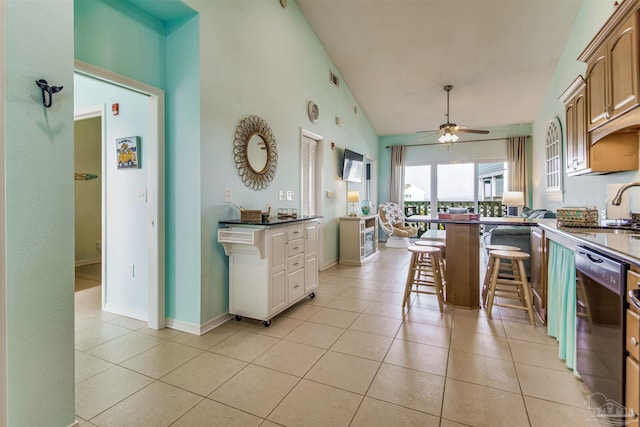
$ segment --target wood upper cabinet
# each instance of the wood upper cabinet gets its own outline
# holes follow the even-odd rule
[[[586,82],[579,76],[570,86],[560,98],[565,104],[566,129],[565,146],[565,170],[567,174],[574,175],[588,170],[589,166],[589,153],[590,145],[588,140],[587,129]]]
[[[638,44],[638,1],[628,0],[610,19],[579,58],[582,61],[587,63],[586,79],[587,83],[588,126],[589,132],[613,120],[639,105]]]

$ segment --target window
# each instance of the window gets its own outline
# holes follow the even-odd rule
[[[562,132],[560,122],[556,116],[550,122],[548,127],[546,136],[545,171],[545,188],[548,200],[551,201],[563,202],[562,179],[562,172],[561,168],[562,162]]]
[[[302,131],[301,144],[301,215],[306,216],[316,216],[322,214],[321,198],[322,166],[322,138]]]
[[[449,207],[466,207],[472,212],[476,212],[483,216],[504,216],[504,208],[501,203],[502,195],[508,179],[507,162],[477,163],[468,163],[447,163],[420,165],[410,165],[405,167],[404,197],[405,211],[407,215],[417,214],[435,217],[438,211],[444,211]]]

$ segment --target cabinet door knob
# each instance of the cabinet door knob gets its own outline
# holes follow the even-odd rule
[[[635,337],[631,337],[631,343],[634,347],[638,345],[638,341]]]

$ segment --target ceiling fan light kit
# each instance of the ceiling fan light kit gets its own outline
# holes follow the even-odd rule
[[[447,102],[446,123],[440,125],[438,130],[430,131],[421,131],[424,132],[428,132],[431,134],[439,134],[438,142],[443,143],[453,143],[459,140],[459,138],[456,133],[464,133],[489,134],[489,130],[483,130],[469,129],[450,122],[449,105],[450,107],[449,94],[453,87],[452,85],[447,85],[443,88],[447,94]],[[431,135],[428,135],[418,140],[423,140]]]

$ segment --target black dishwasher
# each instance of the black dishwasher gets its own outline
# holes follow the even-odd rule
[[[629,265],[586,247],[578,246],[575,251],[576,277],[576,369],[592,393],[602,393],[609,399],[620,404],[624,404],[625,354],[624,321],[624,295],[626,284],[626,275]]]

